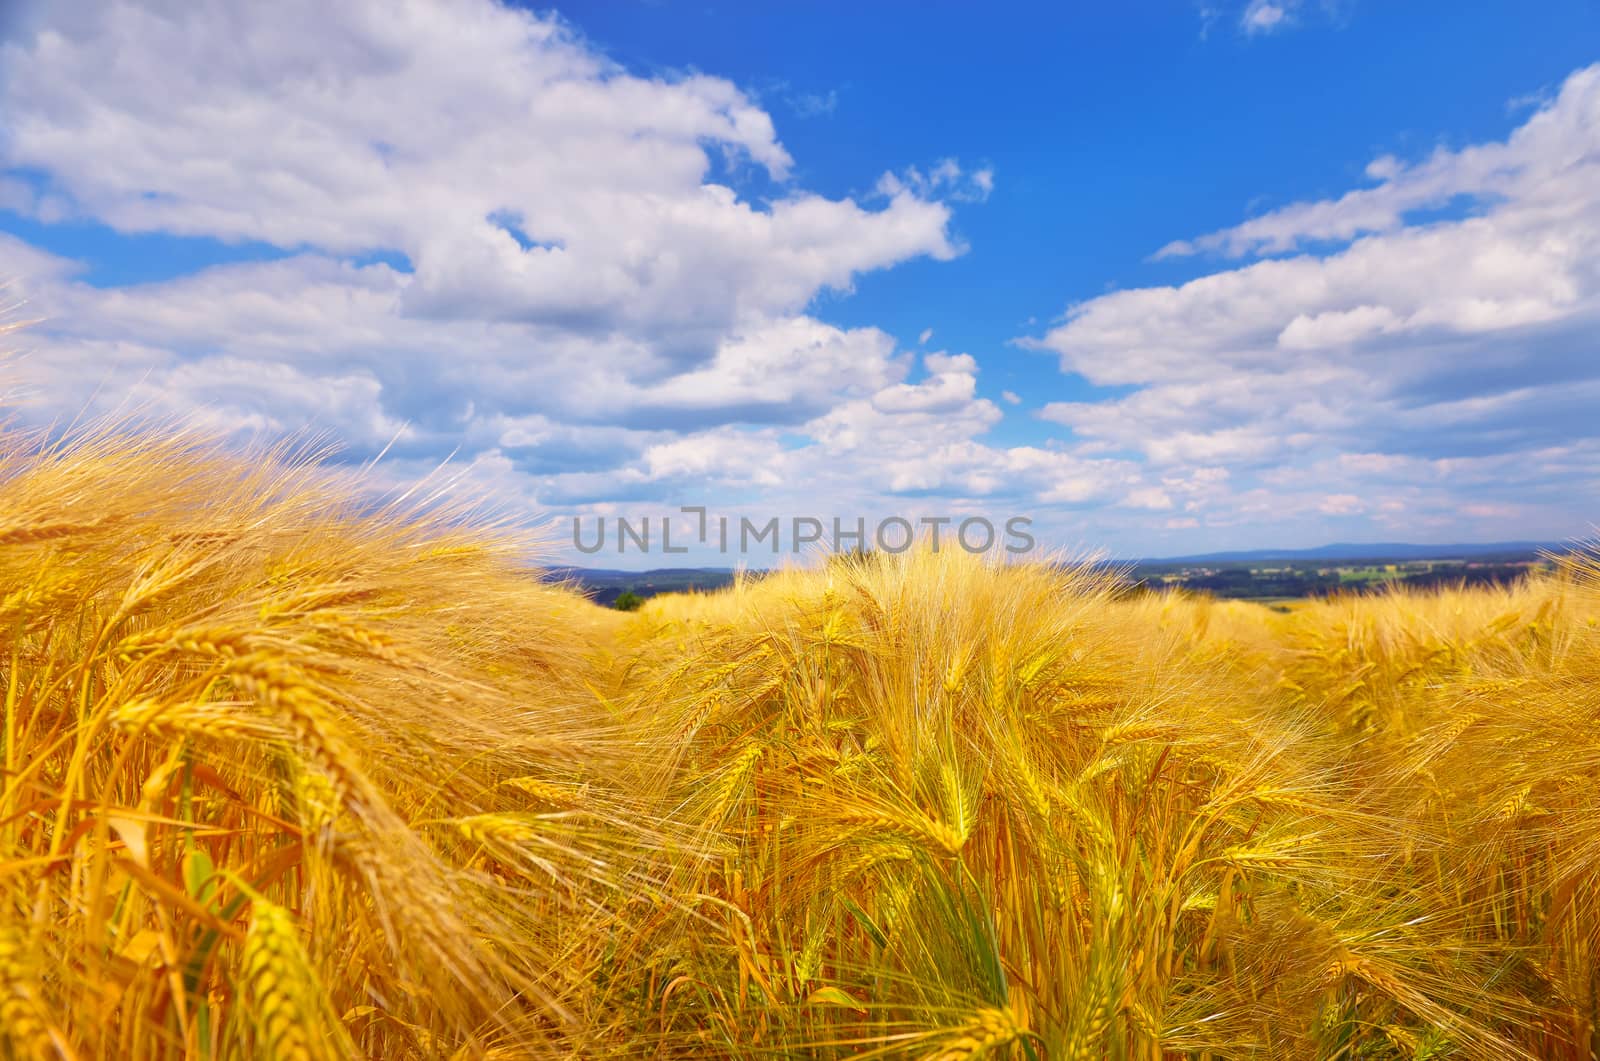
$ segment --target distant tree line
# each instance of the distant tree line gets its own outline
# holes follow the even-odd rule
[[[1284,569],[1265,571],[1237,568],[1224,569],[1201,575],[1191,575],[1169,584],[1221,598],[1300,598],[1323,597],[1338,593],[1377,589],[1391,583],[1414,588],[1433,588],[1462,585],[1502,585],[1511,583],[1529,574],[1530,566],[1526,564],[1493,564],[1469,566],[1465,564],[1435,564],[1430,571],[1398,571],[1383,580],[1347,581],[1336,571],[1321,571],[1313,569]]]

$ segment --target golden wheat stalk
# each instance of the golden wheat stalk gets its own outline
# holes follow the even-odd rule
[[[58,1036],[53,1033],[41,1000],[38,980],[31,965],[27,936],[19,925],[0,923],[0,1040],[5,1056],[26,1059],[57,1057]]]
[[[920,1055],[921,1061],[966,1061],[990,1055],[1019,1040],[1026,1032],[1013,1010],[993,1007],[981,1007],[967,1022],[948,1034],[933,1050]]]
[[[328,1020],[322,989],[301,944],[292,917],[285,909],[259,898],[254,903],[242,955],[242,969],[254,1021],[258,1054],[268,1061],[341,1061],[354,1055],[344,1030]]]
[[[166,701],[151,696],[121,703],[111,712],[111,724],[117,728],[166,736],[187,735],[223,741],[282,743],[293,737],[291,731],[277,720],[246,714],[247,705],[240,702],[184,701]]]

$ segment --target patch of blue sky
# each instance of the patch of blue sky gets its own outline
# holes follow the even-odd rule
[[[100,222],[68,218],[48,224],[13,211],[0,210],[0,229],[58,257],[80,264],[75,278],[93,286],[105,288],[178,279],[212,266],[276,260],[292,256],[296,252],[256,241],[227,242],[210,237],[173,235],[165,233],[121,233]]]

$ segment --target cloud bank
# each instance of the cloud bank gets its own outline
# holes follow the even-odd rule
[[[1061,368],[1097,384],[1133,387],[1125,397],[1094,403],[1051,403],[1041,415],[1070,429],[1084,451],[1120,455],[1183,479],[1211,466],[1228,471],[1227,485],[1191,502],[1194,511],[1229,520],[1313,506],[1328,516],[1364,514],[1381,526],[1473,524],[1475,514],[1509,534],[1517,525],[1559,524],[1582,530],[1600,467],[1600,66],[1573,73],[1556,97],[1504,141],[1439,152],[1412,164],[1384,156],[1366,167],[1373,184],[1331,200],[1295,204],[1217,232],[1166,246],[1162,254],[1257,258],[1177,286],[1120,291],[1075,306],[1060,325],[1028,343],[1059,355]]]

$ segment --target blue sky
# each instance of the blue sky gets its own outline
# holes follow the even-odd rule
[[[321,4],[97,2],[10,7],[0,22],[0,271],[30,328],[17,367],[24,421],[127,408],[193,421],[241,440],[318,430],[389,485],[423,476],[448,457],[459,488],[548,523],[559,552],[573,516],[661,516],[689,503],[736,516],[1029,515],[1043,544],[1132,556],[1345,540],[1558,539],[1592,532],[1600,493],[1600,7],[1587,0],[1538,5],[1341,2],[1003,6],[600,3],[522,10],[489,1]],[[660,557],[606,557],[608,567],[663,563]],[[701,551],[672,562],[725,562]]]

